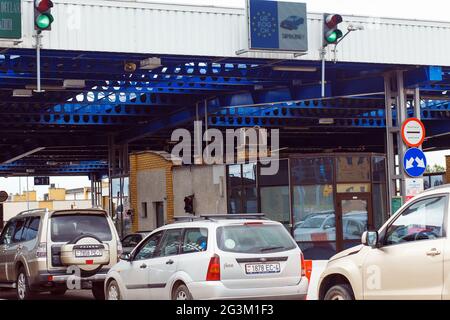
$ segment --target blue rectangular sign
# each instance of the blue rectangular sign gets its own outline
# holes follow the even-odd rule
[[[247,4],[249,28],[249,48],[256,50],[270,50],[281,51],[304,52],[308,50],[307,17],[306,3],[283,2],[266,0],[248,0]]]

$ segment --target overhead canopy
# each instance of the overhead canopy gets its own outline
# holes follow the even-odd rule
[[[44,49],[42,53],[42,82],[45,93],[36,93],[36,53],[32,46],[32,19],[24,18],[24,39],[18,46],[0,51],[0,175],[19,174],[106,174],[111,143],[128,145],[127,151],[158,150],[170,151],[173,144],[169,138],[175,128],[193,129],[194,119],[206,120],[208,126],[220,129],[257,126],[281,129],[281,144],[286,152],[359,151],[384,152],[386,126],[385,119],[384,76],[391,71],[403,69],[405,85],[410,89],[421,88],[421,115],[427,130],[426,151],[449,148],[450,106],[450,56],[446,54],[445,43],[436,51],[437,39],[450,38],[449,24],[388,19],[372,20],[359,17],[343,17],[348,22],[365,24],[365,30],[353,33],[340,46],[336,61],[326,63],[326,99],[321,98],[321,66],[318,56],[320,15],[310,14],[310,53],[306,56],[295,59],[290,55],[252,53],[245,56],[236,56],[235,52],[245,45],[245,15],[242,9],[152,4],[136,2],[55,0],[53,30],[44,34]],[[31,15],[32,2],[26,0],[23,15]],[[149,58],[155,58],[149,68],[140,68],[141,62]],[[408,115],[412,116],[413,108],[408,106]],[[369,41],[364,34],[374,35]],[[409,41],[416,36],[421,41]]]

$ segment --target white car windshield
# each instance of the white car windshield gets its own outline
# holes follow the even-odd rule
[[[236,225],[217,228],[217,243],[220,250],[229,252],[248,253],[268,253],[285,251],[293,249],[297,246],[289,234],[283,226],[279,225],[251,224]]]

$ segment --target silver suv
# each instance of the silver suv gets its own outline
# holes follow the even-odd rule
[[[49,211],[45,209],[37,209],[23,212],[10,220],[4,228],[0,236],[0,288],[6,288],[15,289],[19,300],[31,299],[37,292],[50,292],[55,295],[63,295],[67,289],[91,289],[96,299],[104,299],[103,285],[106,274],[117,261],[122,249],[118,235],[112,221],[105,211],[97,209]]]

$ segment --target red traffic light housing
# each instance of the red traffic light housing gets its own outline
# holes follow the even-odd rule
[[[34,24],[35,28],[38,32],[39,33],[42,31],[47,30],[51,30],[51,24],[53,23],[54,19],[51,13],[51,9],[54,5],[52,1],[50,0],[36,0],[35,2],[34,19]]]
[[[341,15],[335,14],[330,14],[325,16],[325,23],[327,26],[327,27],[331,29],[337,27],[338,24],[344,21]]]
[[[329,44],[335,44],[337,43],[339,39],[343,37],[343,33],[339,28],[338,30],[338,26],[343,20],[342,16],[338,14],[324,14],[323,35],[324,33],[323,46],[324,47],[325,47]]]
[[[53,2],[50,0],[40,0],[42,1],[38,1],[36,8],[40,13],[44,13],[49,10],[53,7]]]

